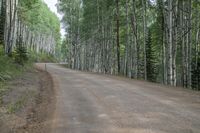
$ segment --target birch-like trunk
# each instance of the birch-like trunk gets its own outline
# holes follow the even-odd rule
[[[146,0],[142,0],[143,10],[143,45],[144,49],[143,47],[144,60],[143,58],[144,62],[144,79],[147,80],[147,69],[146,54],[146,35],[147,29],[146,31],[147,27],[147,24],[146,19],[147,21],[146,16]]]
[[[129,8],[128,4],[128,0],[126,0],[126,42],[125,51],[124,56],[125,54],[124,59],[124,75],[127,76],[128,76],[128,72],[130,71],[130,67],[129,63],[130,59],[129,61],[128,56],[130,56],[128,52],[129,50],[130,41],[129,40],[129,33],[130,35],[129,30],[129,15],[128,11],[129,13],[128,6]]]
[[[116,26],[117,30],[116,33],[116,37],[117,51],[117,58],[118,72],[119,74],[121,71],[121,70],[120,66],[121,68],[120,63],[120,46],[119,33],[119,29],[120,31],[119,26],[120,26],[119,23],[120,19],[119,21],[120,17],[119,11],[120,13],[119,8],[119,0],[116,0],[116,11],[117,9],[116,14]]]
[[[132,70],[134,67],[134,72],[135,73],[131,72],[131,76],[132,74],[131,78],[133,75],[136,80],[138,77],[138,34],[137,27],[136,12],[136,4],[135,0],[132,0],[133,8],[132,21],[131,19],[132,23],[132,27],[134,38],[134,54],[132,58],[133,58],[133,66]]]
[[[188,0],[188,81],[187,85],[188,83],[188,88],[191,88],[192,86],[192,73],[191,75],[192,69],[192,1],[190,0]]]
[[[173,85],[173,65],[172,67],[173,63],[173,10],[172,12],[173,8],[172,6],[173,4],[173,0],[168,0],[168,15],[169,13],[168,22],[169,35],[168,48],[168,55],[169,53],[168,58],[168,83],[171,85]]]

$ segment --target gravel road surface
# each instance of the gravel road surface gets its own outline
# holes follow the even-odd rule
[[[56,109],[52,126],[52,133],[200,133],[200,93],[198,92],[178,88],[168,87],[157,84],[140,81],[119,77],[83,72],[71,70],[55,64],[47,64],[47,70],[52,76],[54,80],[54,86],[56,90]],[[38,64],[41,68],[45,68],[43,64]]]

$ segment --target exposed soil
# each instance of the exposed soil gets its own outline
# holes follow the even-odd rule
[[[3,105],[0,110],[0,133],[75,133],[199,133],[200,129],[200,93],[193,91],[180,88],[169,87],[141,81],[131,80],[126,78],[75,71],[61,67],[55,64],[35,64],[41,70],[35,70],[31,72],[27,72],[24,76],[20,77],[11,83],[9,91],[3,98]],[[6,110],[13,111],[13,109],[5,106],[17,101],[23,99],[16,103],[24,105],[24,107],[11,114],[6,113]],[[40,71],[45,68],[51,75],[51,76],[46,72]]]
[[[55,106],[55,99],[53,83],[51,76],[46,72],[38,69],[34,69],[34,70],[29,71],[14,80],[9,82],[7,88],[8,86],[8,90],[7,93],[3,96],[2,101],[3,101],[1,106],[0,104],[0,133],[43,133],[50,132],[51,128],[50,128],[53,117]]]
[[[57,100],[52,133],[199,133],[200,129],[200,93],[193,91],[180,88],[170,87],[157,84],[134,80],[120,77],[77,71],[67,69],[55,64],[46,64],[46,68],[56,82],[56,96]],[[45,64],[37,64],[41,68],[45,68]]]

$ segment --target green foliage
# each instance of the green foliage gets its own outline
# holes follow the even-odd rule
[[[3,46],[1,44],[0,46],[0,56],[3,56],[4,52]]]
[[[58,62],[57,61],[57,59],[52,55],[45,53],[37,53],[32,51],[28,52],[30,53],[29,56],[30,54],[29,58],[30,62],[40,62],[49,63],[47,62],[52,63]]]
[[[68,56],[69,50],[68,45],[69,45],[65,39],[62,43],[61,48],[62,57],[61,57],[64,61]]]
[[[148,36],[146,43],[146,52],[147,60],[146,58],[147,64],[147,80],[150,81],[155,82],[157,81],[156,77],[157,79],[157,67],[156,63],[157,65],[156,58],[156,50],[154,46],[153,47],[152,39],[152,35],[150,30],[149,29]]]
[[[4,95],[4,94],[9,88],[6,87],[6,85],[7,81],[12,79],[17,76],[21,74],[26,70],[32,68],[32,63],[30,62],[25,62],[27,63],[24,62],[23,66],[22,66],[15,62],[15,59],[12,58],[4,55],[0,52],[0,64],[2,64],[4,65],[0,65],[0,105],[2,100],[2,95]],[[2,48],[0,48],[0,51],[2,51]]]
[[[195,61],[193,61],[193,65],[192,76],[192,88],[198,90],[200,90],[200,55],[199,58],[198,57],[197,62]]]
[[[5,83],[0,81],[0,107],[3,102],[2,95],[3,97],[4,93],[9,89],[5,87]]]
[[[28,26],[30,30],[34,31],[37,33],[41,33],[47,35],[53,35],[54,39],[55,38],[57,45],[57,46],[60,45],[60,23],[59,19],[56,15],[55,13],[51,12],[47,5],[42,1],[44,0],[20,0],[19,3],[19,15],[21,20],[23,20],[23,24],[24,23]]]
[[[11,114],[14,113],[24,106],[26,102],[28,97],[26,96],[22,96],[24,97],[19,98],[16,103],[12,103],[8,105],[7,109],[7,113]]]
[[[9,80],[16,76],[20,74],[25,70],[31,67],[32,67],[32,63],[27,61],[28,57],[26,55],[19,53],[16,55],[14,54],[13,58],[9,57],[4,55],[0,52],[0,60],[0,64],[4,64],[2,65],[0,65],[0,85],[2,82],[6,82],[4,81]],[[17,63],[16,62],[16,57],[18,61],[23,59],[23,67]],[[0,50],[1,52],[2,50],[2,48],[0,48]],[[25,59],[26,61],[26,62],[24,61]]]
[[[0,82],[3,81],[5,81],[10,79],[14,76],[12,75],[16,75],[18,73],[17,66],[18,65],[12,65],[14,62],[10,57],[2,56],[0,58],[0,63],[4,65],[0,65]]]
[[[174,8],[172,18],[172,43],[169,43],[169,32],[170,26],[169,19],[168,1],[164,0],[148,0],[144,1],[134,0],[121,0],[119,3],[119,25],[120,31],[119,35],[120,41],[120,60],[122,71],[126,76],[133,77],[139,79],[145,79],[145,59],[147,62],[147,80],[154,82],[159,82],[165,84],[170,84],[166,81],[173,81],[175,85],[182,85],[185,75],[189,85],[191,73],[190,66],[191,62],[190,59],[192,59],[200,49],[199,42],[199,20],[200,2],[196,1],[191,1],[191,6],[189,1],[180,1],[176,0],[172,2]],[[115,0],[59,0],[58,7],[60,12],[64,13],[63,20],[67,34],[66,35],[66,39],[62,44],[61,50],[64,57],[68,57],[69,65],[72,68],[94,71],[107,72],[107,69],[110,69],[110,73],[115,74],[116,68],[118,68],[116,61],[117,57],[116,30],[118,27],[116,23],[117,9]],[[199,77],[200,73],[199,64],[193,67],[192,76],[193,88],[199,88]],[[146,27],[149,28],[149,33],[144,33]],[[189,10],[192,6],[191,15]],[[191,34],[188,32],[191,27]],[[192,15],[192,19],[188,17]],[[190,47],[192,52],[190,54]],[[192,27],[190,25],[192,22]]]
[[[15,62],[21,65],[23,65],[28,61],[28,57],[27,48],[23,46],[22,46],[19,44],[17,44],[16,50],[14,52],[14,58]]]
[[[46,33],[52,32],[56,34],[59,34],[60,28],[60,23],[58,17],[52,12],[50,10],[46,4],[42,1],[40,0],[36,0],[29,2],[26,1],[28,0],[21,0],[20,3],[20,7],[18,8],[23,9],[19,11],[21,15],[21,19],[33,30],[35,30],[39,32]]]

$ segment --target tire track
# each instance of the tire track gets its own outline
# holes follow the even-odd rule
[[[112,104],[109,104],[104,101],[103,98],[102,98],[95,93],[92,89],[87,88],[87,89],[92,95],[96,100],[97,104],[101,105],[109,116],[111,122],[115,128],[113,129],[119,129],[126,128],[126,126],[121,120],[126,118],[127,114],[128,113],[122,112],[117,112],[117,111],[116,107]],[[118,118],[114,118],[113,115],[114,113],[117,117],[118,115]],[[128,123],[127,120],[126,122]]]

